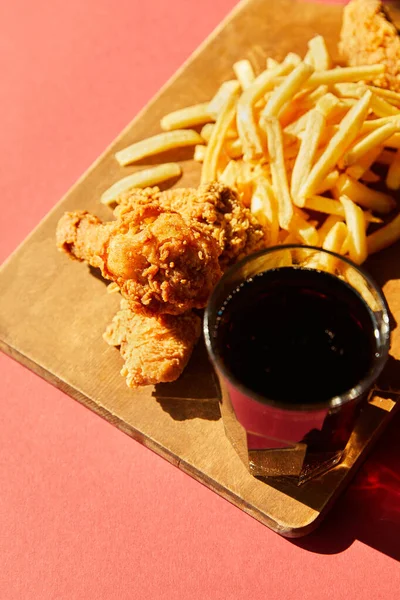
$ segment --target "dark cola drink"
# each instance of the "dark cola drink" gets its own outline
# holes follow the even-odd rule
[[[376,348],[376,326],[373,314],[358,293],[344,281],[326,272],[297,267],[282,267],[264,272],[242,282],[229,295],[218,311],[213,336],[216,343],[216,354],[233,384],[248,392],[257,400],[290,409],[310,410],[348,392],[368,374],[374,359]],[[292,441],[306,443],[313,453],[323,452],[327,459],[333,453],[343,450],[349,437],[359,403],[350,402],[338,410],[332,409],[327,413],[321,428],[308,430],[302,439]]]

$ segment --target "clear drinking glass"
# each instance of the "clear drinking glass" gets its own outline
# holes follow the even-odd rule
[[[228,270],[219,282],[209,300],[205,315],[204,326],[206,345],[220,381],[222,396],[221,410],[226,434],[251,473],[256,476],[293,476],[301,483],[328,470],[341,461],[360,408],[368,396],[387,359],[390,341],[388,308],[382,292],[377,285],[360,267],[343,257],[317,248],[295,245],[274,247],[249,256]],[[242,329],[246,327],[246,304],[237,313],[224,311],[233,297],[242,293],[242,288],[251,280],[261,281],[260,274],[265,278],[266,310],[268,305],[269,286],[275,285],[274,280],[285,275],[287,283],[293,286],[285,297],[290,299],[297,298],[297,284],[304,293],[303,278],[308,292],[320,294],[320,290],[313,290],[314,280],[325,277],[324,289],[334,313],[349,296],[362,305],[364,313],[370,317],[367,323],[370,355],[367,369],[350,387],[331,397],[326,397],[325,380],[320,380],[321,400],[314,394],[311,401],[296,397],[296,392],[284,398],[275,393],[269,393],[267,385],[264,391],[255,390],[251,382],[243,380],[227,361],[228,348],[220,326],[224,318],[224,329],[235,327],[234,323],[242,324]],[[250,364],[251,344],[237,347],[236,365]],[[307,364],[309,381],[316,382],[322,375],[314,372],[312,361],[308,364],[306,356],[301,356],[302,364]],[[314,321],[323,318],[317,312],[307,316],[306,331],[315,325]],[[282,379],[282,384],[288,385],[293,374],[288,370]],[[254,364],[260,364],[260,355],[254,356]],[[332,373],[332,381],[342,373]],[[281,320],[285,313],[279,309],[278,314]],[[270,340],[270,349],[274,347],[274,340]],[[254,310],[249,304],[248,311]]]

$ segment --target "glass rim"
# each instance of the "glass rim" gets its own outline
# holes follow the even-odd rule
[[[294,244],[269,247],[248,255],[227,269],[213,290],[208,300],[204,315],[203,330],[207,351],[211,360],[227,381],[247,397],[263,405],[269,406],[287,411],[312,411],[336,409],[360,397],[370,389],[381,373],[387,361],[390,345],[389,308],[382,290],[372,277],[360,266],[340,254],[313,246]],[[225,365],[220,356],[216,353],[210,329],[210,322],[216,309],[216,299],[225,282],[237,271],[247,263],[251,262],[261,256],[285,250],[285,249],[318,251],[335,257],[346,263],[361,274],[377,295],[382,309],[382,322],[387,324],[387,331],[381,331],[382,337],[382,347],[379,356],[375,355],[367,374],[355,385],[338,396],[334,396],[322,402],[316,403],[287,403],[271,399],[251,390],[237,379]],[[369,312],[374,313],[358,292],[352,287],[367,307]],[[378,328],[382,329],[382,325]]]

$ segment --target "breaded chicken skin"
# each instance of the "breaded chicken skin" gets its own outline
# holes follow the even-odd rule
[[[373,64],[385,64],[386,72],[373,81],[374,85],[400,92],[400,38],[397,29],[391,20],[382,2],[378,0],[351,0],[344,8],[339,50],[349,66]]]
[[[164,210],[159,203],[150,203],[131,208],[129,214],[110,222],[104,222],[89,213],[78,211],[65,214],[58,223],[56,235],[58,248],[71,256],[101,269],[103,277],[116,283],[134,311],[151,316],[159,314],[180,314],[192,308],[203,308],[206,304],[211,291],[221,275],[216,242],[206,234],[188,226],[179,214]]]
[[[216,240],[220,250],[219,258],[222,269],[245,256],[262,248],[265,244],[265,231],[247,207],[242,204],[237,193],[224,184],[216,182],[201,185],[198,189],[190,188],[179,188],[161,192],[156,188],[139,189],[135,188],[121,195],[118,200],[119,205],[115,210],[115,214],[120,218],[126,218],[132,208],[151,202],[159,203],[166,210],[171,210],[179,213],[188,224],[196,227]]]
[[[194,346],[200,336],[201,330],[201,318],[192,312],[176,316],[170,315],[164,315],[157,317],[148,317],[134,313],[126,300],[122,299],[121,308],[114,317],[103,336],[106,342],[113,346],[119,346],[121,355],[125,363],[120,373],[126,378],[127,385],[132,388],[140,386],[174,381],[180,376],[188,361]]]

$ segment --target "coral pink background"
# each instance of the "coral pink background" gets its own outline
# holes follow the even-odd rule
[[[317,533],[296,543],[283,539],[5,356],[0,357],[1,414],[0,427],[0,600],[10,600],[215,599],[321,600],[398,598],[400,586],[400,437],[397,432],[400,421],[396,418],[350,488],[343,495]],[[235,4],[235,0],[115,0],[35,0],[0,2],[0,137],[2,148],[0,167],[1,225],[0,260],[5,259],[148,100]]]

